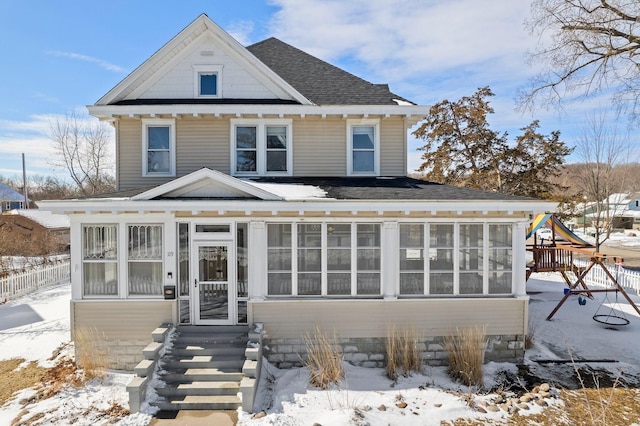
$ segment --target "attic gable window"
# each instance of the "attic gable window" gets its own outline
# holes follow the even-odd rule
[[[143,119],[142,124],[143,128],[142,133],[142,148],[143,176],[175,176],[175,121],[171,119]]]
[[[277,119],[273,120],[265,119],[233,119],[231,123],[231,135],[232,169],[234,175],[292,175],[291,123],[290,119]]]
[[[194,75],[193,79],[194,81],[194,98],[217,98],[221,97],[221,80],[223,67],[220,65],[193,65]]]
[[[380,154],[379,151],[379,120],[364,119],[362,120],[347,120],[347,171],[349,175],[362,175],[375,176],[379,175]]]

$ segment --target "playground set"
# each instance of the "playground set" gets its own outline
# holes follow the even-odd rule
[[[576,235],[557,218],[551,214],[540,214],[533,221],[527,232],[527,242],[532,238],[533,244],[527,244],[527,251],[532,253],[533,258],[527,265],[526,277],[527,281],[533,272],[559,272],[568,286],[563,297],[546,319],[550,321],[555,314],[572,295],[578,295],[578,301],[579,305],[585,305],[587,298],[593,299],[593,293],[605,293],[604,299],[593,316],[593,320],[612,328],[630,324],[619,304],[618,299],[620,295],[624,297],[633,309],[640,315],[640,310],[620,284],[618,280],[618,272],[623,263],[623,259],[597,252],[593,246]],[[585,279],[593,269],[601,268],[606,279],[606,283],[603,288],[589,288]],[[535,233],[544,226],[552,230],[552,239],[539,239]],[[609,300],[609,293],[615,293],[614,301]]]

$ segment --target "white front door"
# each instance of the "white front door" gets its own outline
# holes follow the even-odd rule
[[[193,297],[195,316],[195,324],[206,325],[223,325],[234,324],[235,310],[236,289],[234,253],[232,243],[228,241],[210,241],[202,242],[194,242],[194,269],[193,273],[194,279]]]

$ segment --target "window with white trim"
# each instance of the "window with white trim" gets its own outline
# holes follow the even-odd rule
[[[423,295],[477,295],[512,294],[512,225],[495,223],[416,223],[399,223],[399,294],[404,296]]]
[[[371,119],[351,119],[347,121],[347,171],[348,175],[379,175],[380,171],[380,147],[380,137],[379,120]]]
[[[194,98],[218,98],[222,97],[221,91],[222,89],[221,82],[223,65],[193,65],[194,77],[193,76],[194,86]]]
[[[232,170],[234,175],[292,175],[291,120],[285,119],[263,120],[235,119],[231,121],[232,161]]]
[[[176,153],[175,148],[175,120],[171,119],[142,119],[142,148],[143,176],[175,176]]]
[[[381,224],[323,223],[304,223],[267,224],[268,295],[273,296],[379,296],[381,292]]]
[[[138,224],[128,225],[128,295],[160,296],[164,293],[162,289],[163,285],[162,233],[163,229],[162,225]]]
[[[101,224],[99,225],[84,225],[82,229],[83,287],[83,296],[118,296],[118,277],[117,258],[118,226],[114,224],[106,225]]]

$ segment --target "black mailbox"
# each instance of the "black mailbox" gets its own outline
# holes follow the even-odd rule
[[[174,285],[165,285],[164,288],[164,299],[175,299],[176,297],[175,290],[176,292],[176,286]]]

